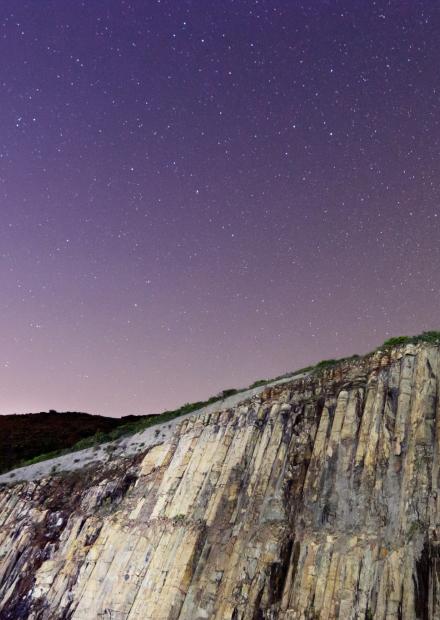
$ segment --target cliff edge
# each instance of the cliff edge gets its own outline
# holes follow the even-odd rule
[[[440,617],[439,501],[438,496],[440,421],[439,388],[440,346],[421,343],[394,347],[274,386],[225,411],[193,416],[180,421],[166,439],[139,452],[36,480],[3,486],[0,492],[0,618],[4,620],[31,619],[194,620],[217,619],[240,620],[275,619],[285,620],[348,619],[424,619]]]

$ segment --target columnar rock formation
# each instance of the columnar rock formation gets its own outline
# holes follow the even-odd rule
[[[410,345],[385,353],[380,352],[271,389],[231,410],[183,421],[171,440],[149,449],[146,453],[29,483],[17,483],[0,491],[0,618],[148,620],[256,619],[414,619],[440,618],[440,560],[438,544],[440,509],[438,496],[440,420],[439,397],[440,348],[428,345]]]

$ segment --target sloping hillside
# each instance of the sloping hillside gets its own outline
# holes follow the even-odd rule
[[[14,466],[42,454],[69,448],[84,438],[100,433],[107,433],[127,422],[127,418],[119,419],[77,412],[58,412],[53,411],[30,414],[8,415],[0,416],[0,472],[6,471]]]
[[[169,434],[133,454],[120,453],[108,460],[28,482],[6,483],[0,491],[0,617],[5,620],[31,618],[46,620],[109,618],[120,620],[406,620],[440,618],[439,553],[438,533],[440,520],[438,495],[440,406],[440,348],[438,344],[401,342],[361,358],[322,364],[318,370],[264,389],[228,409],[182,418]]]

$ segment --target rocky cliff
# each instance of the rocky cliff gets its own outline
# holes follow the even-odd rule
[[[182,420],[170,439],[135,455],[30,482],[17,482],[0,490],[0,618],[145,620],[260,619],[414,619],[440,618],[440,559],[438,543],[440,509],[438,496],[440,421],[439,400],[440,352],[437,346],[418,344],[376,353],[269,389],[229,410]]]

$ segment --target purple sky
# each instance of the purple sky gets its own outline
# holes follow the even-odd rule
[[[71,409],[111,415],[156,412],[328,358],[369,351],[387,337],[440,327],[440,236],[440,6],[430,0],[365,1],[103,0],[2,0],[0,10],[0,284],[0,413]]]

